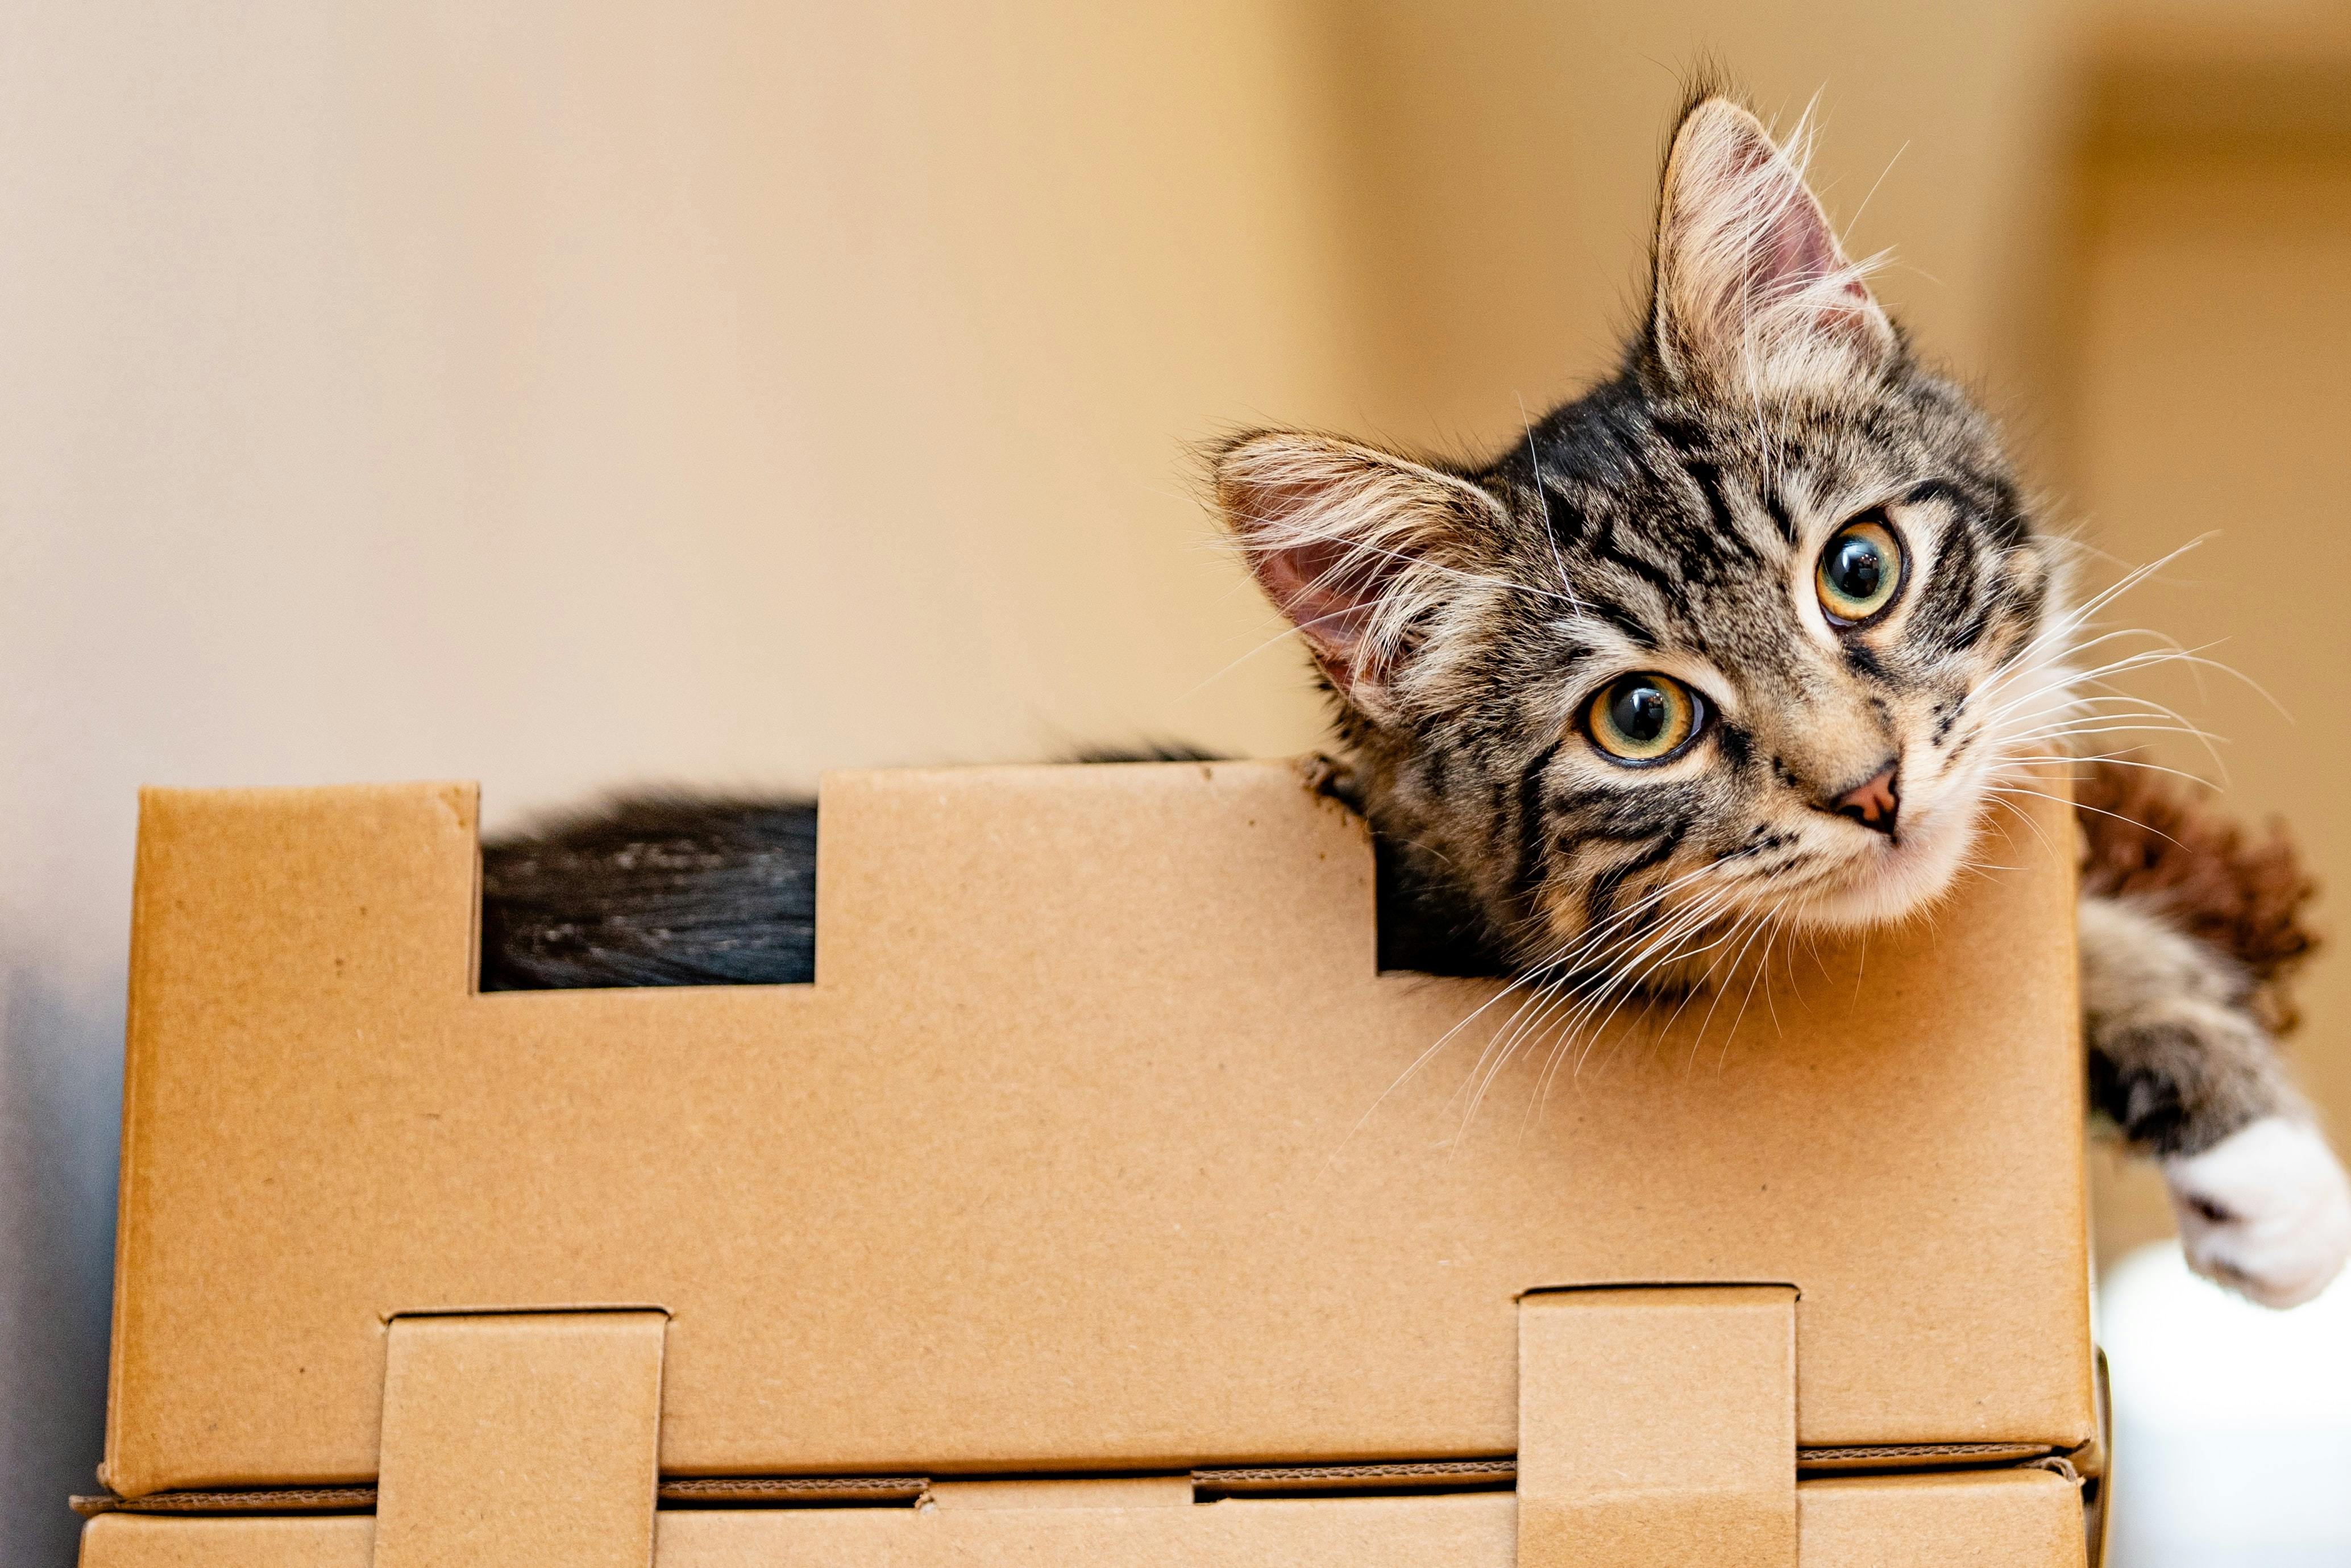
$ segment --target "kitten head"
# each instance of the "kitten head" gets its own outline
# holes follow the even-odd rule
[[[1214,465],[1217,500],[1253,572],[1301,632],[1331,692],[1374,821],[1425,875],[1464,894],[1488,943],[1515,964],[1692,976],[1761,925],[1839,928],[1898,917],[1937,896],[1965,863],[1980,816],[2063,698],[2063,674],[2049,657],[2053,567],[1989,423],[1955,386],[1917,363],[1842,249],[1796,162],[1744,108],[1708,97],[1683,115],[1663,172],[1649,310],[1617,376],[1545,417],[1496,462],[1479,468],[1416,460],[1341,438],[1261,432],[1227,444]]]

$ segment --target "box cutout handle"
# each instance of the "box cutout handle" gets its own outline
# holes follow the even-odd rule
[[[491,1563],[565,1564],[567,1568],[648,1568],[653,1559],[662,1366],[667,1316],[658,1312],[593,1311],[398,1317],[388,1331],[373,1568],[470,1568]]]
[[[1520,1428],[1517,1479],[1519,1568],[1653,1568],[1659,1564],[1706,1563],[1710,1568],[1793,1568],[1797,1556],[1794,1288],[1744,1285],[1587,1290],[1529,1295],[1520,1301]]]

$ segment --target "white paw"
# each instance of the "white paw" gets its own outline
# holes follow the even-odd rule
[[[2315,1296],[2333,1280],[2351,1253],[2351,1184],[2318,1131],[2301,1122],[2273,1115],[2255,1122],[2199,1155],[2163,1161],[2187,1258],[2197,1272],[2273,1309],[2294,1306]]]

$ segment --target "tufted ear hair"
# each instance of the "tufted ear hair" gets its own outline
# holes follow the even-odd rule
[[[1725,99],[1709,96],[1687,110],[1676,132],[1663,178],[1656,232],[1650,330],[1655,349],[1669,376],[1749,393],[1875,376],[1899,349],[1894,329],[1863,281],[1866,267],[1849,262],[1798,164],[1749,110]],[[1800,130],[1792,142],[1800,155],[1809,138]]]
[[[1388,713],[1395,684],[1429,622],[1479,579],[1470,568],[1479,538],[1493,536],[1507,521],[1499,502],[1473,483],[1359,444],[1307,434],[1260,432],[1229,443],[1213,460],[1216,499],[1254,575],[1279,609],[1295,624],[1339,695],[1376,718]]]

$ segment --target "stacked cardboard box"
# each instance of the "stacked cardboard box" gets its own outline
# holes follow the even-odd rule
[[[88,1566],[478,1563],[925,1568],[931,1564],[2080,1564],[2081,1475],[2097,1469],[2086,1295],[2068,825],[2057,812],[1993,826],[1986,864],[1932,921],[1840,951],[1797,949],[1750,998],[1621,1014],[1587,1052],[1495,983],[1376,972],[1372,853],[1362,824],[1274,763],[835,775],[821,793],[818,978],[807,987],[476,994],[476,802],[469,787],[150,793],[141,820],[107,1482],[84,1540]]]

